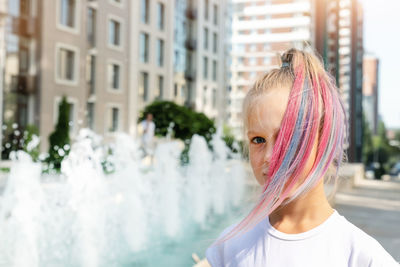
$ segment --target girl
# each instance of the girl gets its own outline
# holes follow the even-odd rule
[[[282,68],[273,70],[257,81],[244,100],[245,128],[249,145],[250,162],[256,179],[263,189],[260,199],[249,215],[238,224],[226,229],[219,238],[206,252],[207,261],[214,267],[222,266],[305,267],[377,267],[392,267],[399,266],[377,241],[349,222],[330,206],[324,192],[324,181],[331,176],[336,178],[340,162],[342,161],[346,130],[345,112],[337,89],[331,77],[327,74],[318,58],[312,53],[292,49],[282,54]]]

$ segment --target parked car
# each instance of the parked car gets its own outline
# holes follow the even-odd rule
[[[399,177],[400,179],[400,162],[397,162],[393,167],[390,172],[390,175]]]

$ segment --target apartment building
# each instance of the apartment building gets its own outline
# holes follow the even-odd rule
[[[303,48],[309,44],[313,43],[311,11],[312,6],[309,0],[300,1],[296,0],[234,0],[233,28],[232,47],[233,45],[232,58],[232,68],[231,91],[229,95],[229,110],[228,112],[229,124],[233,126],[235,134],[238,138],[242,137],[242,115],[241,113],[244,96],[256,79],[273,68],[279,67],[279,55],[284,51],[292,47]]]
[[[362,105],[363,65],[363,12],[361,3],[357,0],[339,0],[339,15],[338,66],[338,84],[344,104],[348,121],[349,129],[348,139],[349,141],[347,153],[350,162],[361,162],[362,158],[362,116],[363,110]]]
[[[225,115],[226,92],[230,82],[226,78],[229,74],[229,67],[225,63],[229,61],[230,37],[230,31],[231,25],[225,22],[230,20],[231,15],[230,2],[225,0],[224,1],[210,0],[175,0],[174,17],[175,17],[174,30],[174,45],[172,54],[174,59],[173,64],[173,91],[172,98],[179,103],[187,106],[204,113],[209,116],[221,122]]]
[[[302,48],[311,44],[322,57],[326,68],[335,78],[341,93],[348,120],[349,129],[347,149],[350,162],[356,162],[361,160],[362,135],[362,88],[363,22],[362,7],[358,0],[234,0],[233,30],[232,83],[232,90],[229,95],[229,123],[233,125],[237,136],[242,136],[241,113],[243,98],[255,79],[271,69],[279,66],[278,55],[290,47]]]
[[[229,17],[228,1],[206,0],[140,0],[136,1],[122,0],[3,0],[0,5],[6,27],[4,45],[5,49],[4,104],[4,121],[10,131],[13,125],[22,129],[31,124],[38,126],[41,137],[41,151],[48,150],[47,138],[54,128],[58,115],[58,104],[65,94],[70,105],[70,121],[71,137],[75,136],[80,128],[88,127],[103,135],[122,130],[135,136],[138,115],[145,106],[158,99],[171,100],[205,113],[220,122],[224,115],[224,96],[230,82],[225,79],[228,72],[225,65],[227,53],[226,36],[229,30],[224,18]]]
[[[378,119],[379,115],[378,110],[379,83],[378,76],[379,78],[379,60],[375,55],[370,54],[364,55],[363,62],[363,101],[363,107],[364,115],[370,129],[371,133],[377,135]]]

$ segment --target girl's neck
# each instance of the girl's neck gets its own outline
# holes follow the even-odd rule
[[[275,229],[288,234],[292,234],[301,233],[310,230],[323,223],[334,212],[325,195],[323,181],[320,181],[319,184],[305,195],[297,199],[282,207],[280,207],[274,211],[269,216],[270,223]]]

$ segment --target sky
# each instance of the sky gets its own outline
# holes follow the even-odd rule
[[[362,0],[364,11],[364,42],[365,52],[370,53],[378,57],[380,61],[378,92],[379,96],[379,102],[378,106],[379,112],[387,128],[400,128],[400,0]]]

